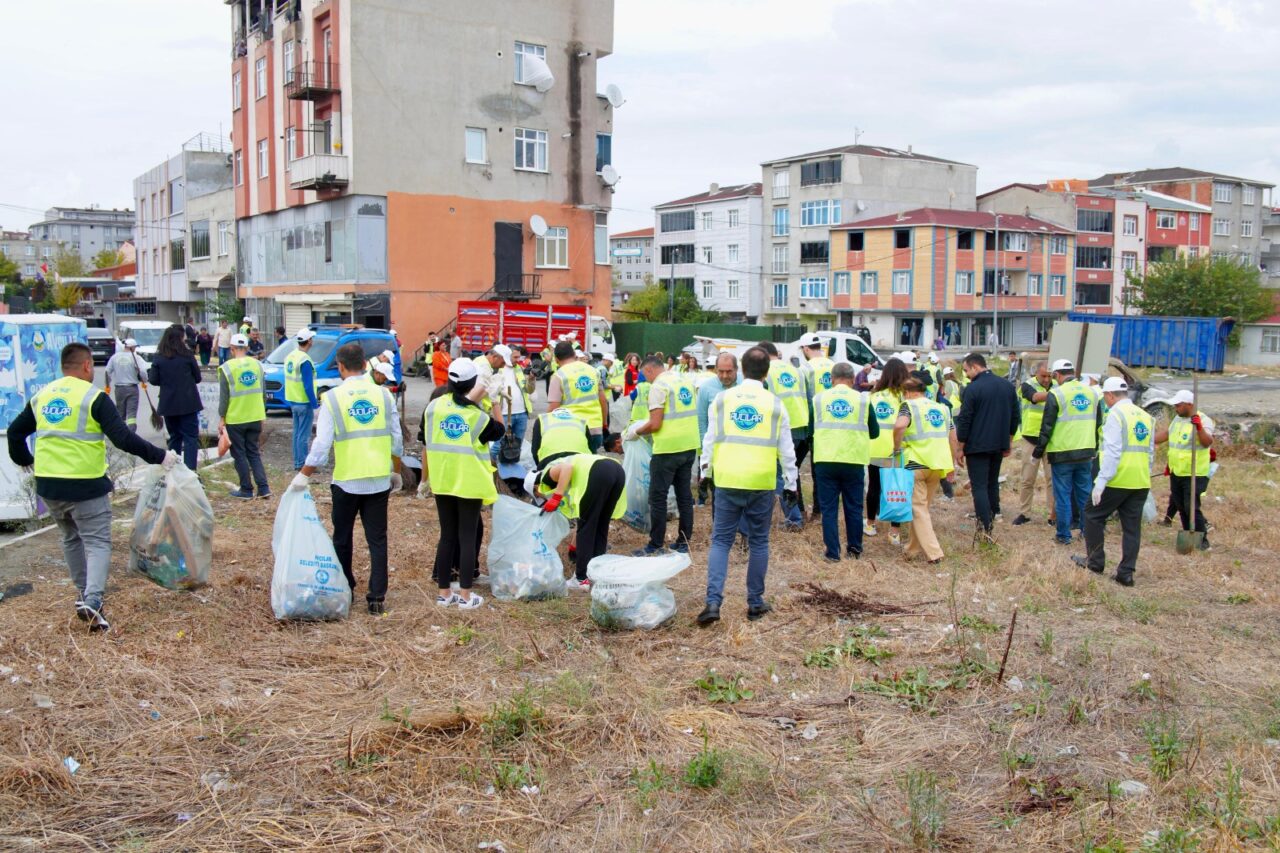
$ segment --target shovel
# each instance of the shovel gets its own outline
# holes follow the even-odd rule
[[[1197,447],[1199,443],[1198,432],[1193,430],[1191,445],[1191,474],[1190,493],[1188,501],[1188,513],[1189,521],[1194,529],[1197,504]],[[1175,548],[1176,552],[1181,555],[1186,555],[1190,554],[1199,547],[1204,535],[1201,531],[1193,530],[1179,530],[1176,535]],[[1194,374],[1193,379],[1193,394],[1198,406],[1198,374]]]

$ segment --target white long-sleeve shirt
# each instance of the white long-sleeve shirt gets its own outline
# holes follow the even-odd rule
[[[305,461],[306,466],[319,468],[327,464],[334,441],[335,427],[331,410],[323,399],[315,418],[316,432]],[[373,494],[391,489],[390,476],[337,481],[333,484],[350,494]],[[403,439],[398,411],[392,395],[386,394],[391,401],[387,419],[392,428],[392,456],[400,458],[403,454]],[[345,378],[343,384],[367,381],[364,374]]]
[[[1102,455],[1100,460],[1099,473],[1095,482],[1095,488],[1104,487],[1115,477],[1126,440],[1122,416],[1127,415],[1126,407],[1134,407],[1133,401],[1122,397],[1111,409],[1103,425]],[[1149,463],[1154,454],[1154,440],[1148,445]]]
[[[788,417],[785,409],[781,409],[779,414],[780,420],[779,424],[777,449],[785,488],[794,490],[797,486],[798,475],[795,452]],[[724,394],[719,394],[712,403],[709,412],[707,429],[704,439],[701,458],[705,461],[708,475],[715,477],[710,468],[714,445],[719,435],[719,423],[724,400]],[[764,390],[760,380],[744,379],[740,387]]]

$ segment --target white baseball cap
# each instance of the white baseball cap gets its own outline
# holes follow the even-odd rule
[[[1102,378],[1100,374],[1094,373],[1082,373],[1081,378],[1094,384],[1099,384]]]
[[[948,366],[943,368],[942,373],[943,376],[954,375],[954,371],[952,367]]]
[[[394,352],[388,349],[381,352],[379,356],[385,358],[389,361],[393,361],[395,356]]]
[[[1072,361],[1065,359],[1059,359],[1054,361],[1051,367],[1051,372],[1074,372],[1075,367]]]
[[[473,379],[477,376],[477,371],[474,362],[469,359],[459,359],[452,362],[449,368],[448,375],[449,379],[458,382],[463,382]]]
[[[1183,389],[1174,393],[1170,400],[1170,405],[1189,404],[1194,404],[1195,400],[1194,395],[1190,391]]]
[[[136,339],[131,337],[124,340],[124,345],[127,347],[135,347],[138,345]]]
[[[1108,377],[1102,385],[1102,391],[1108,393],[1127,393],[1129,389],[1127,383],[1122,377]]]
[[[536,487],[539,471],[531,471],[524,477],[523,486],[525,492],[532,497],[537,497]]]
[[[304,327],[295,334],[295,340],[299,343],[305,343],[313,339],[316,335],[315,331],[308,327]]]
[[[383,362],[378,364],[374,368],[374,370],[380,373],[389,381],[395,381],[395,372],[393,364]]]
[[[906,364],[913,365],[917,363],[917,358],[914,352],[908,351],[904,351],[898,355],[899,359]]]
[[[939,361],[938,357],[936,353],[931,352],[928,357],[929,363],[937,364]]]
[[[393,336],[397,336],[398,337],[396,330],[394,328],[390,328],[392,329],[389,329],[389,333]]]
[[[512,360],[512,351],[510,347],[504,344],[496,344],[491,348],[490,352],[503,358],[504,363],[506,367],[511,367],[513,363]]]
[[[230,344],[233,347],[242,347],[247,348],[249,344],[247,336],[240,334],[236,334],[231,337]]]
[[[817,347],[821,346],[821,338],[815,333],[808,333],[801,336],[797,342],[800,347]]]

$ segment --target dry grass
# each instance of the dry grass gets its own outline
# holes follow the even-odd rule
[[[269,614],[270,509],[215,499],[220,521],[213,584],[193,594],[170,593],[125,572],[124,528],[119,527],[109,610],[116,627],[109,637],[91,636],[73,619],[55,538],[46,535],[0,553],[28,569],[36,592],[0,604],[0,666],[13,667],[0,684],[0,849],[251,850],[303,847],[466,850],[499,839],[509,849],[894,849],[934,845],[954,849],[1079,850],[1117,838],[1136,850],[1149,830],[1196,830],[1203,850],[1258,846],[1228,813],[1260,821],[1280,812],[1275,772],[1280,724],[1277,599],[1280,488],[1275,460],[1227,458],[1210,494],[1215,550],[1206,557],[1177,557],[1169,528],[1148,528],[1136,589],[1126,590],[1074,568],[1043,524],[997,527],[999,547],[975,552],[963,502],[940,505],[935,516],[948,558],[939,568],[904,562],[879,535],[861,562],[823,563],[817,530],[776,536],[768,588],[778,610],[758,623],[745,621],[743,559],[733,555],[724,622],[705,631],[690,624],[701,603],[708,514],[699,509],[694,566],[672,582],[681,611],[674,624],[656,632],[602,633],[588,620],[586,598],[488,606],[473,614],[435,609],[429,567],[436,537],[432,505],[406,498],[393,501],[390,613],[376,620],[357,611],[342,624],[281,625]],[[878,643],[895,654],[878,666],[845,657],[832,667],[804,666],[806,651],[843,641],[855,627],[800,603],[801,581],[910,610],[906,615],[858,616],[885,629]],[[694,683],[712,670],[752,691],[751,699],[713,705]],[[1163,720],[1176,728],[1167,780],[1151,764],[1145,731]],[[1006,675],[1023,683],[1016,693],[993,678],[1014,607],[1019,613]],[[1240,771],[1243,808],[1223,807],[1228,762]],[[1109,787],[1127,779],[1150,785],[1147,796],[1124,799]],[[716,784],[694,788],[685,777],[694,758]],[[638,547],[640,535],[617,529],[614,550]],[[83,764],[73,776],[61,764],[67,755]],[[50,696],[53,708],[36,708],[34,694]]]

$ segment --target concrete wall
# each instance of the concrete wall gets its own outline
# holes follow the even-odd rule
[[[1275,366],[1280,365],[1280,353],[1262,352],[1262,345],[1264,330],[1268,330],[1274,333],[1280,330],[1280,326],[1253,324],[1240,326],[1240,346],[1228,350],[1227,361],[1231,364],[1262,366]]]
[[[199,280],[230,275],[236,267],[236,247],[233,191],[228,185],[219,190],[188,199],[186,207],[186,218],[188,223],[187,244],[189,250],[192,245],[191,224],[207,220],[209,227],[210,250],[208,259],[201,260],[192,258],[190,250],[187,265],[187,274],[191,289],[193,302],[206,297],[206,290],[200,288]],[[220,252],[219,223],[225,223],[229,229],[226,253]]]
[[[977,201],[977,210],[996,213],[1006,213],[1033,217],[1051,222],[1072,230],[1076,229],[1076,210],[1075,197],[1069,194],[1038,191],[1019,186],[1013,186],[989,194]]]

